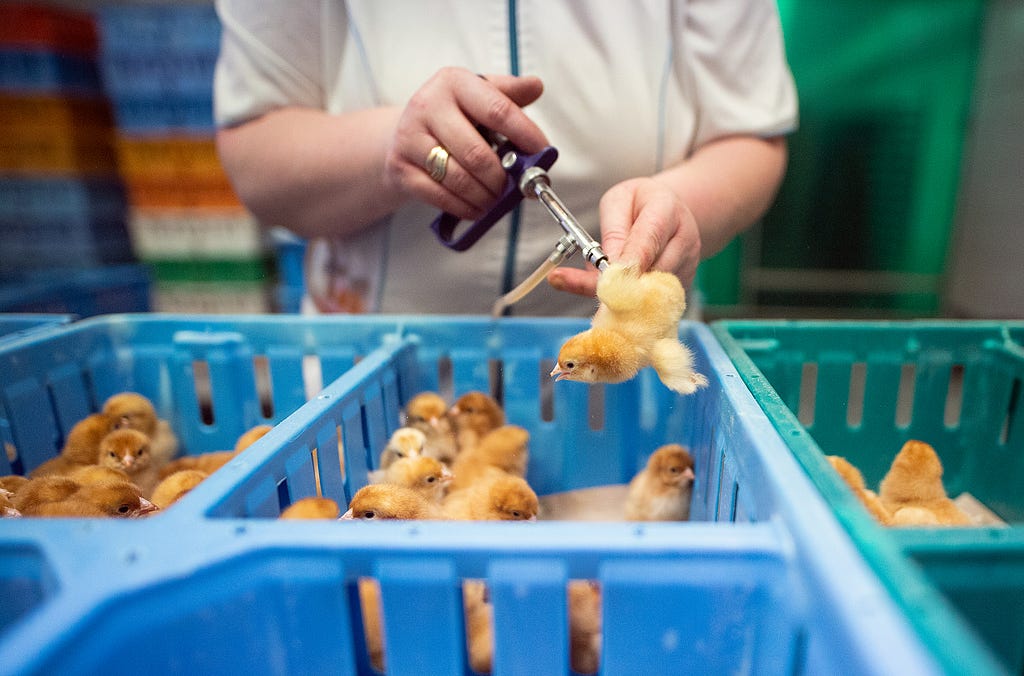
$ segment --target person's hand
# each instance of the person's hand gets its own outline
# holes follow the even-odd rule
[[[692,284],[701,256],[701,239],[695,218],[689,209],[669,187],[654,178],[633,178],[615,185],[604,194],[599,205],[602,247],[610,261],[638,261],[641,271],[655,269],[675,273],[687,289]],[[548,276],[549,283],[557,289],[581,295],[595,296],[598,271],[589,265],[585,270],[567,267],[554,269]]]
[[[536,100],[543,91],[542,81],[535,77],[517,77],[506,75],[488,75],[482,77],[462,68],[447,67],[440,70],[415,92],[401,113],[384,162],[385,178],[402,193],[433,205],[462,219],[474,220],[482,216],[504,188],[506,174],[497,156],[475,127],[479,125],[503,135],[524,152],[535,154],[548,144],[543,133],[525,114],[521,108]],[[432,177],[428,157],[437,145],[449,154],[445,167]]]

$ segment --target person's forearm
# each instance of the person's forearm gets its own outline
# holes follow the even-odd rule
[[[708,258],[723,249],[733,238],[760,218],[772,203],[785,172],[787,157],[787,145],[784,137],[765,139],[747,136],[725,137],[709,143],[699,149],[687,160],[658,174],[654,177],[670,186],[680,197],[693,214],[701,234],[701,258]]]
[[[352,233],[397,209],[405,198],[384,181],[384,157],[401,109],[382,108],[337,115],[303,108],[283,108],[237,127],[217,131],[217,144],[222,162],[243,202],[261,222],[287,227],[303,237]]]

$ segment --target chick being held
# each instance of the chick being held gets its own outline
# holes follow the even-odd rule
[[[933,447],[923,441],[909,440],[902,447],[879,486],[879,499],[891,515],[891,525],[898,526],[928,525],[961,526],[973,525],[970,519],[947,495],[942,480],[943,468],[939,458]]]
[[[688,520],[694,476],[694,465],[692,457],[686,448],[678,444],[667,444],[658,448],[650,457],[645,467],[635,475],[629,484],[625,506],[625,516],[628,521],[671,521]]]
[[[597,285],[598,308],[593,317],[590,328],[568,339],[560,349],[556,365],[550,375],[558,380],[571,380],[589,383],[619,383],[633,378],[643,367],[652,366],[666,387],[682,394],[690,394],[707,385],[707,377],[694,371],[692,352],[678,340],[678,326],[686,307],[684,290],[678,278],[670,273],[659,271],[640,273],[636,264],[612,263],[600,274]]]

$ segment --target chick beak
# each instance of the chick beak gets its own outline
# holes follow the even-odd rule
[[[694,472],[692,468],[688,468],[683,471],[683,478],[692,482],[695,480],[695,476]]]
[[[556,381],[564,378],[566,374],[562,371],[560,365],[557,363],[548,376],[556,379]]]
[[[450,482],[454,477],[453,473],[446,467],[443,466],[440,479],[442,484],[446,484]]]
[[[338,520],[354,520],[354,514],[353,509],[348,509]]]
[[[140,507],[135,514],[137,516],[145,516],[145,515],[160,511],[159,507],[150,501],[144,498],[140,498]]]

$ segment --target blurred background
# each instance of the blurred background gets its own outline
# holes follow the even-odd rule
[[[790,62],[800,94],[801,126],[790,139],[790,168],[775,205],[758,225],[700,268],[705,319],[729,317],[966,318],[1024,318],[1024,49],[1024,3],[1019,0],[778,0]],[[210,313],[296,312],[301,298],[304,243],[285,232],[256,222],[237,199],[218,161],[213,142],[211,86],[221,31],[211,1],[52,0],[0,3],[0,312],[67,312],[84,315],[123,311]]]

